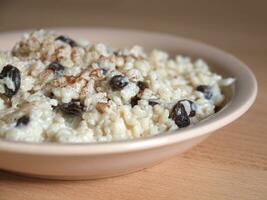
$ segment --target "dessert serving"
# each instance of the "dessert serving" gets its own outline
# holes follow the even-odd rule
[[[0,138],[8,140],[35,142],[75,143],[80,142],[98,142],[130,139],[155,135],[190,126],[214,114],[223,104],[225,97],[221,90],[225,87],[229,87],[234,82],[234,78],[225,78],[218,74],[211,72],[207,63],[200,59],[193,61],[188,57],[180,55],[172,58],[164,51],[156,49],[147,54],[142,47],[137,45],[129,48],[113,49],[102,43],[92,44],[86,41],[57,34],[51,31],[40,30],[24,34],[20,41],[15,44],[11,51],[0,51]]]

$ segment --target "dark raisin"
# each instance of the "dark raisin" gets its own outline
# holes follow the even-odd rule
[[[55,96],[53,92],[52,91],[50,92],[46,95],[50,98],[54,98],[54,96]]]
[[[109,83],[112,89],[115,90],[120,90],[124,88],[124,87],[128,85],[129,81],[128,83],[128,78],[124,76],[120,75],[116,75],[112,77]]]
[[[145,90],[147,87],[148,89],[148,87],[147,83],[146,83],[142,81],[138,81],[137,84],[137,85],[141,91]]]
[[[212,89],[211,86],[205,85],[201,85],[197,86],[196,90],[203,93],[205,98],[207,99],[211,99],[213,95],[212,93]]]
[[[195,116],[196,112],[195,105],[192,101],[188,100],[182,100],[177,102],[171,111],[169,117],[175,121],[176,125],[180,128],[185,127],[190,125],[190,121],[189,117],[191,117]]]
[[[178,127],[181,128],[186,127],[190,125],[190,120],[186,115],[182,114],[180,115],[175,118],[175,122]]]
[[[196,114],[196,107],[195,103],[189,100],[185,99],[184,100],[180,100],[179,103],[183,104],[184,107],[187,113],[188,117],[194,117]]]
[[[24,126],[28,124],[30,120],[29,116],[25,115],[21,117],[17,120],[16,127]]]
[[[78,46],[77,45],[77,43],[75,41],[68,37],[64,36],[60,35],[62,36],[58,36],[55,40],[59,40],[70,45],[72,47]]]
[[[142,99],[141,98],[137,96],[133,96],[135,97],[132,97],[130,102],[132,107],[133,107],[138,104],[138,101]]]
[[[56,61],[53,61],[55,62],[51,62],[48,66],[48,69],[52,70],[56,75],[58,75],[62,74],[65,68],[65,67]]]
[[[118,49],[119,50],[113,51],[113,54],[116,56],[123,56],[123,54],[122,50]]]
[[[105,68],[101,68],[102,74],[105,75],[107,74],[109,70]]]
[[[116,56],[119,56],[119,51],[115,51],[112,53]]]
[[[76,102],[76,103],[80,104],[80,99],[72,99],[72,102]]]
[[[173,120],[174,120],[175,124],[180,128],[186,127],[190,125],[190,120],[187,114],[183,105],[178,102],[173,108],[171,112],[169,117]]]
[[[154,106],[160,103],[153,101],[150,100],[149,103],[149,105]]]
[[[59,106],[59,109],[65,113],[71,115],[80,116],[84,111],[84,105],[80,103],[76,102],[71,102],[69,103],[64,103]]]
[[[21,75],[19,69],[11,65],[8,65],[4,67],[1,73],[1,75],[0,79],[6,78],[6,77],[11,79],[14,85],[14,89],[12,89],[8,88],[6,84],[4,84],[5,91],[5,95],[8,97],[11,97],[15,95],[18,91],[20,87],[21,81]]]

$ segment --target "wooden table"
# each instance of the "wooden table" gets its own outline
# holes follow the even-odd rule
[[[42,1],[27,0],[23,1],[14,1],[0,0],[0,31],[49,26],[108,26],[145,29],[155,31],[167,32],[200,40],[219,47],[234,54],[248,64],[257,76],[259,87],[259,93],[256,102],[249,112],[233,123],[222,129],[201,144],[184,154],[172,158],[154,167],[132,174],[115,178],[92,181],[54,181],[33,179],[16,176],[0,171],[0,200],[33,200],[37,199],[48,200],[60,199],[69,200],[92,199],[97,200],[112,199],[116,200],[137,199],[201,199],[209,199],[214,200],[225,199],[238,199],[242,200],[267,199],[267,69],[267,23],[266,1],[246,1],[238,0],[210,1],[176,0],[154,1],[105,1],[101,0],[85,1],[54,1],[50,0]]]

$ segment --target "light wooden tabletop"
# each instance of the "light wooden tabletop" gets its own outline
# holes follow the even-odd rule
[[[14,1],[0,0],[0,31],[5,31],[50,26],[109,26],[142,29],[165,32],[196,39],[219,47],[235,55],[248,64],[256,75],[259,87],[259,94],[253,107],[242,117],[230,125],[222,129],[199,145],[186,153],[174,157],[154,167],[132,174],[115,178],[90,181],[54,181],[33,179],[17,176],[0,171],[0,200],[33,200],[37,199],[48,200],[60,199],[69,200],[92,199],[96,200],[113,199],[117,200],[136,199],[201,199],[219,200],[224,199],[238,199],[242,200],[267,199],[267,69],[267,24],[267,14],[266,9],[267,3],[263,1],[245,1],[237,0],[213,1],[205,0],[201,1],[185,0],[177,1],[173,0],[125,1],[121,0],[113,1],[94,0],[90,1],[76,0],[54,1],[50,0],[44,1],[27,0],[23,1]]]

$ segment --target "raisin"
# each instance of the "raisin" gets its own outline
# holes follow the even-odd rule
[[[102,74],[105,75],[107,74],[109,70],[105,68],[101,68]]]
[[[153,101],[150,100],[149,103],[149,105],[154,106],[160,103]]]
[[[145,90],[147,87],[148,89],[148,87],[147,83],[146,83],[142,81],[138,81],[137,84],[137,85],[141,91]]]
[[[178,101],[182,104],[183,104],[184,107],[187,113],[188,117],[194,117],[196,114],[196,107],[195,103],[189,100],[186,99]]]
[[[67,114],[76,116],[80,116],[84,111],[84,105],[81,103],[73,102],[69,102],[71,103],[64,103],[59,106],[60,110]]]
[[[112,53],[116,56],[119,56],[119,51],[115,51]]]
[[[180,128],[186,127],[190,125],[190,120],[186,115],[182,113],[182,114],[176,117],[174,121],[175,121],[176,125]]]
[[[70,45],[72,47],[78,46],[77,45],[77,43],[75,41],[68,37],[64,36],[60,35],[62,36],[58,36],[55,40],[59,40]]]
[[[65,67],[56,61],[55,61],[53,62],[52,62],[49,64],[48,69],[52,70],[56,75],[58,75],[62,74],[65,68]]]
[[[118,49],[119,50],[113,51],[113,54],[116,56],[123,56],[123,54],[122,50]]]
[[[130,102],[132,107],[133,107],[138,104],[138,101],[142,99],[141,98],[137,96],[133,96],[135,97],[132,97]]]
[[[180,100],[182,101],[178,101],[173,108],[169,116],[176,124],[179,128],[185,127],[190,125],[190,121],[189,117],[191,117],[195,116],[196,112],[195,105],[192,101],[188,100]],[[189,107],[185,105],[188,104],[189,104]]]
[[[124,76],[120,75],[116,75],[112,77],[109,83],[112,89],[115,90],[120,90],[124,88],[124,87],[128,85],[129,81],[128,83],[128,78]]]
[[[6,65],[3,69],[1,73],[0,79],[6,78],[10,78],[12,81],[14,85],[14,90],[9,88],[8,88],[6,84],[4,84],[5,91],[5,95],[8,97],[11,97],[15,95],[18,91],[20,87],[21,83],[21,75],[19,69],[11,65]]]
[[[17,120],[16,127],[24,126],[28,124],[30,120],[29,116],[25,115],[21,117]]]
[[[174,121],[176,125],[180,128],[186,127],[190,125],[190,120],[187,114],[183,105],[184,104],[182,104],[178,102],[173,108],[171,112],[169,117]]]
[[[53,92],[52,91],[50,92],[46,95],[50,98],[54,98],[54,96],[55,96]]]
[[[212,89],[211,86],[205,85],[201,85],[197,86],[196,90],[203,93],[205,98],[207,99],[211,99],[213,95],[212,93]]]

